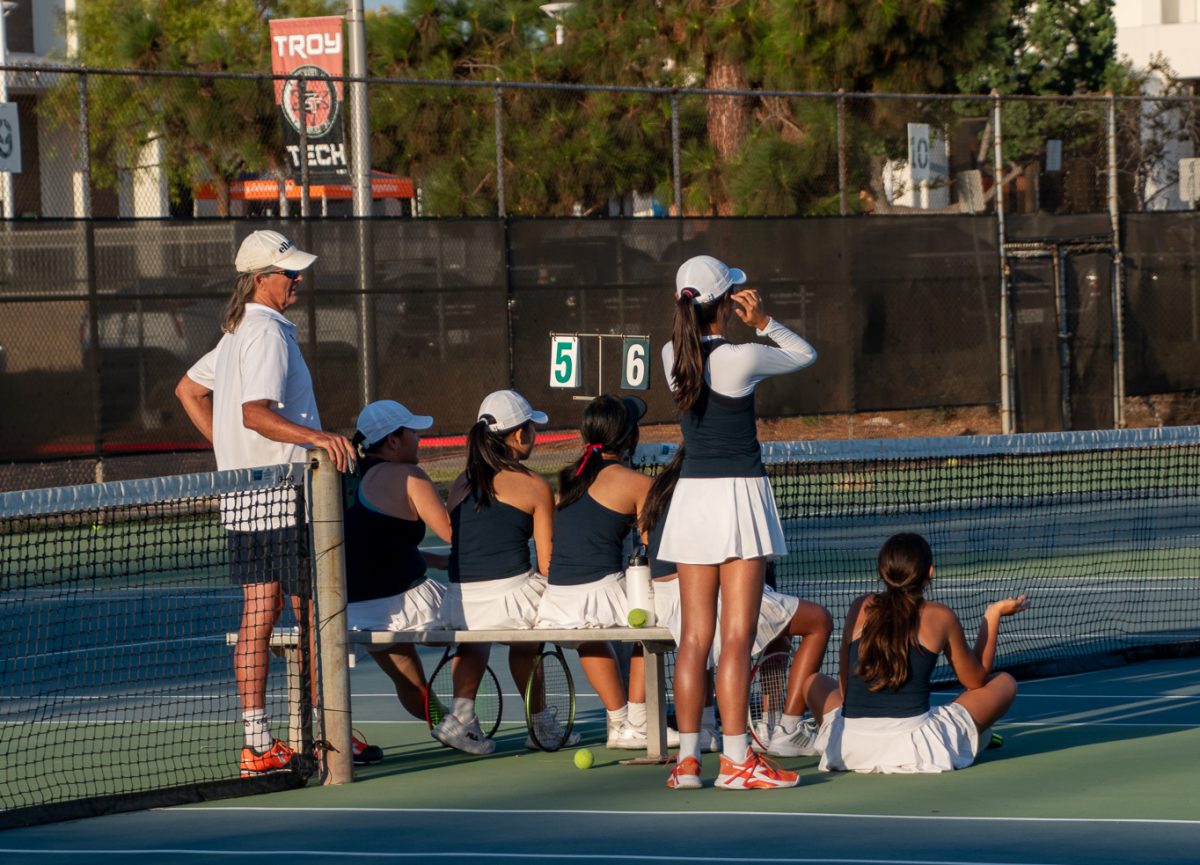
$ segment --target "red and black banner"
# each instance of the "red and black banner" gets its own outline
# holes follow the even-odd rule
[[[307,121],[307,157],[310,182],[345,180],[349,175],[345,140],[342,121],[343,83],[333,78],[343,76],[343,25],[341,16],[275,20],[269,22],[271,41],[273,74],[292,76],[275,82],[275,99],[283,118],[285,158],[289,178],[297,182],[301,179],[301,114]],[[301,111],[302,90],[306,111]]]

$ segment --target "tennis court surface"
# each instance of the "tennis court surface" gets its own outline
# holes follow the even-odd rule
[[[365,861],[528,862],[1004,863],[1011,865],[1042,863],[1195,863],[1200,845],[1200,804],[1195,793],[1200,742],[1200,660],[1159,660],[1103,671],[1024,683],[1015,707],[1000,727],[1007,741],[968,770],[937,776],[867,776],[819,774],[814,757],[781,761],[802,774],[802,785],[794,790],[734,793],[707,787],[698,791],[668,791],[663,766],[619,766],[623,753],[599,749],[602,713],[593,694],[580,695],[581,725],[598,759],[586,772],[574,768],[571,750],[551,754],[526,752],[512,694],[496,754],[478,759],[451,751],[430,738],[424,724],[403,721],[381,673],[361,666],[353,676],[355,722],[387,755],[381,765],[358,769],[352,786],[321,787],[8,831],[0,835],[0,856],[9,863]],[[704,773],[710,784],[716,769],[716,755],[707,757]]]

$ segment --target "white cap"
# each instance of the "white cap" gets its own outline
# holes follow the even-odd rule
[[[429,429],[433,424],[433,417],[415,415],[400,403],[392,400],[380,400],[368,404],[360,413],[356,422],[356,429],[363,437],[362,447],[368,448],[378,443],[401,427],[416,430]]]
[[[317,256],[300,250],[285,236],[275,231],[267,230],[259,230],[253,232],[244,239],[240,247],[235,260],[236,270],[241,273],[252,273],[274,267],[280,270],[304,270],[317,260]]]
[[[677,299],[683,296],[686,289],[694,292],[693,300],[694,304],[704,304],[720,298],[734,285],[746,283],[746,275],[741,269],[729,267],[719,260],[711,256],[701,255],[689,259],[682,264],[677,272],[675,295]]]
[[[533,410],[528,401],[517,392],[510,390],[501,390],[489,394],[481,403],[477,417],[481,421],[486,420],[488,428],[494,432],[505,432],[516,428],[529,421],[541,424],[548,423],[548,416],[543,412]]]

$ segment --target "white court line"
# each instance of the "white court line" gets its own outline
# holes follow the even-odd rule
[[[687,855],[668,856],[616,852],[609,854],[551,853],[509,853],[476,851],[380,852],[318,851],[289,849],[252,851],[248,850],[227,851],[181,848],[137,849],[42,849],[0,848],[0,853],[30,856],[186,856],[256,858],[293,856],[309,859],[329,858],[338,860],[365,859],[374,860],[459,859],[512,861],[651,862],[696,863],[737,863],[775,865],[1061,865],[1056,863],[1003,860],[875,859],[861,858],[808,857],[800,858],[707,856]]]
[[[1059,863],[1029,862],[1009,860],[939,860],[935,859],[800,858],[707,856],[687,855],[668,856],[616,852],[608,854],[552,853],[510,853],[471,851],[383,852],[317,851],[293,849],[221,851],[199,848],[115,849],[44,849],[0,848],[0,853],[28,856],[186,856],[251,858],[302,857],[308,859],[335,859],[339,861],[354,859],[386,860],[439,859],[459,859],[512,861],[651,862],[698,863],[738,863],[774,865],[1059,865]]]
[[[1027,698],[1050,699],[1100,699],[1123,700],[1143,700],[1147,699],[1164,700],[1200,701],[1200,694],[1187,695],[1177,694],[1157,694],[1153,693],[1132,695],[1102,694],[1088,695],[1069,694],[1022,693],[1018,690],[1017,699]]]
[[[524,809],[416,808],[358,807],[345,808],[320,807],[206,806],[178,806],[169,810],[175,813],[201,814],[206,812],[323,813],[440,814],[467,815],[575,815],[589,817],[619,816],[624,817],[755,817],[785,819],[804,818],[823,818],[853,820],[891,820],[937,822],[988,822],[1062,824],[1163,824],[1200,825],[1200,820],[1136,818],[999,817],[983,817],[932,815],[871,815],[844,813],[799,812],[711,811],[698,810],[678,811],[662,810]]]

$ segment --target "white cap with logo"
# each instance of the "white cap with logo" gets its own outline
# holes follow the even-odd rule
[[[293,242],[278,232],[270,230],[259,230],[251,233],[242,242],[235,260],[236,270],[240,273],[252,273],[271,268],[299,271],[307,268],[317,260],[316,256],[298,249]]]
[[[543,412],[533,410],[528,401],[517,392],[510,390],[501,390],[489,394],[481,403],[477,417],[481,421],[485,421],[492,432],[505,432],[516,428],[529,421],[541,424],[548,423],[548,416]]]
[[[746,275],[742,270],[730,267],[712,256],[700,255],[689,259],[683,263],[677,271],[675,296],[678,299],[688,295],[696,305],[707,303],[720,298],[733,286],[746,283]]]
[[[432,417],[415,415],[400,403],[392,400],[380,400],[368,404],[360,413],[356,422],[356,431],[363,436],[362,446],[367,449],[378,443],[402,427],[415,430],[422,430],[430,428],[434,421]]]

